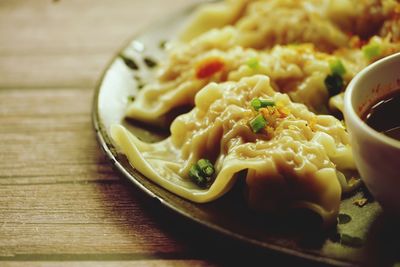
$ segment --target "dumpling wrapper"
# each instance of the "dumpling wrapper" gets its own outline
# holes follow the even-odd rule
[[[334,222],[338,213],[341,196],[341,187],[336,174],[342,170],[355,170],[348,135],[342,123],[332,116],[324,115],[316,115],[308,110],[304,105],[291,102],[287,95],[275,92],[271,87],[267,76],[257,75],[252,77],[244,78],[237,82],[211,83],[197,93],[195,99],[195,108],[190,112],[177,117],[171,125],[171,137],[157,143],[146,143],[141,141],[120,125],[114,125],[111,129],[111,136],[123,154],[127,156],[131,165],[151,180],[179,196],[198,203],[210,202],[220,197],[233,186],[237,172],[248,170],[245,180],[248,194],[247,201],[251,208],[261,211],[271,211],[296,207],[308,208],[319,214],[327,225]],[[249,121],[256,116],[256,112],[251,108],[250,101],[255,98],[270,99],[289,111],[289,116],[276,120],[272,133],[254,133],[249,125]],[[210,159],[214,164],[217,173],[215,180],[209,188],[201,189],[188,178],[189,168],[201,158]]]

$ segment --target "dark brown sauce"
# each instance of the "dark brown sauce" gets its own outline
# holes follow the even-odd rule
[[[371,127],[378,131],[383,133],[388,136],[395,139],[400,140],[400,89],[383,98],[383,99],[378,101],[373,105],[367,111],[362,118]]]

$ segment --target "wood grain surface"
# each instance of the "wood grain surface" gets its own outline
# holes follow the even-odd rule
[[[141,266],[188,266],[250,265],[258,263],[265,265],[309,265],[305,261],[248,246],[220,235],[179,216],[155,203],[114,171],[100,149],[95,137],[91,121],[91,105],[94,89],[102,72],[117,50],[136,32],[161,17],[199,1],[177,0],[58,0],[0,0],[0,9],[0,266],[125,266],[133,264]]]

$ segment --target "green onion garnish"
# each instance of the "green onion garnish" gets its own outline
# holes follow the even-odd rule
[[[137,64],[134,60],[129,58],[122,54],[119,55],[119,56],[130,69],[135,70],[139,70],[139,66]]]
[[[207,176],[212,176],[214,173],[214,168],[210,161],[206,159],[200,159],[197,163],[200,168],[200,169],[202,173],[203,174]]]
[[[255,118],[250,121],[250,126],[255,134],[256,133],[257,133],[264,128],[268,123],[266,119],[264,118],[262,114],[258,114]]]
[[[167,44],[167,41],[165,40],[161,40],[159,43],[159,48],[161,49],[165,49]]]
[[[337,59],[330,61],[329,64],[332,74],[336,74],[342,76],[346,73],[346,70],[341,60],[340,59]]]
[[[148,66],[146,67],[153,68],[157,66],[157,62],[153,59],[149,57],[144,57],[143,59],[144,63]]]
[[[341,92],[344,85],[343,79],[340,75],[336,74],[332,74],[327,76],[324,81],[325,85],[329,92],[330,96],[333,96],[338,94]]]
[[[206,179],[201,175],[201,172],[199,166],[196,164],[194,164],[191,168],[189,172],[189,176],[194,183],[201,187],[204,187],[206,183]]]
[[[193,165],[189,171],[189,176],[194,183],[200,187],[205,188],[209,186],[212,180],[212,175],[213,175],[215,171],[214,167],[209,160],[205,159],[200,159],[197,163]]]
[[[257,58],[251,58],[247,61],[247,65],[251,68],[253,69],[257,69],[259,65],[259,62]]]
[[[371,60],[380,55],[381,51],[381,48],[379,44],[375,43],[371,43],[362,47],[362,51],[365,57],[369,60]]]
[[[251,106],[252,106],[254,110],[258,111],[261,108],[269,106],[275,106],[275,102],[270,100],[255,98],[251,101]]]

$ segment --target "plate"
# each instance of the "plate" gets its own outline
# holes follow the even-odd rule
[[[142,140],[153,142],[165,138],[169,133],[147,127],[124,119],[124,113],[130,97],[146,83],[152,80],[154,76],[154,65],[165,57],[164,43],[175,37],[183,24],[194,10],[194,6],[155,24],[133,38],[116,55],[106,69],[95,92],[93,107],[93,121],[99,142],[107,156],[120,172],[137,186],[151,197],[157,199],[164,205],[180,214],[216,231],[243,241],[269,250],[273,250],[316,261],[341,266],[348,266],[372,263],[392,262],[398,259],[395,247],[398,242],[399,232],[392,222],[383,216],[379,205],[373,201],[363,187],[355,194],[342,200],[337,226],[329,230],[319,230],[311,229],[303,224],[298,224],[301,220],[294,222],[293,218],[281,216],[277,218],[255,214],[248,210],[235,188],[225,196],[211,203],[203,204],[197,204],[181,198],[167,191],[150,181],[131,166],[125,156],[118,153],[111,140],[109,132],[110,126],[115,123],[121,123]],[[354,201],[367,197],[368,203],[362,207],[355,205]]]

